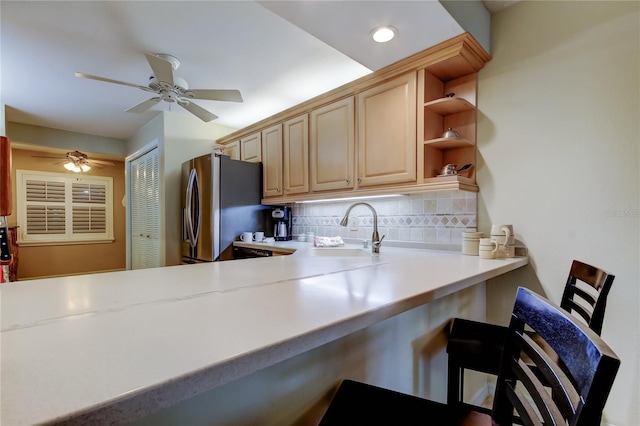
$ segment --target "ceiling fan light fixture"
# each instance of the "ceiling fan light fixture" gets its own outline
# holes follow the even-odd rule
[[[393,39],[397,33],[397,29],[391,26],[380,26],[382,27],[375,28],[372,32],[372,36],[373,40],[379,43],[385,43]]]
[[[77,173],[83,172],[87,172],[92,168],[84,161],[80,160],[68,159],[63,165],[65,169]]]

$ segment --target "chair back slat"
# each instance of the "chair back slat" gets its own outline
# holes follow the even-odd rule
[[[537,414],[530,402],[522,393],[517,391],[512,384],[508,384],[505,390],[506,396],[512,406],[516,411],[518,413],[523,424],[528,425],[542,426],[543,424],[538,418]]]
[[[573,426],[598,424],[607,398],[620,363],[619,359],[600,337],[568,312],[527,289],[519,288],[517,294],[502,358],[494,402],[493,420],[500,425],[512,424],[514,407],[525,425],[548,424],[567,424]],[[557,355],[560,361],[555,361],[529,337],[523,336],[525,326],[534,330]],[[540,413],[533,418],[523,402],[513,402],[518,400],[515,389],[522,389],[529,393],[523,397],[535,406],[534,412]],[[543,385],[532,369],[540,372],[548,382]],[[520,358],[526,355],[533,366],[528,365]],[[543,386],[552,386],[551,396]]]
[[[573,259],[570,271],[560,304],[560,307],[570,312],[576,312],[585,319],[589,327],[599,335],[601,334],[608,295],[615,276],[595,267]],[[576,285],[579,281],[593,288],[597,294],[593,296]],[[574,297],[578,297],[587,302],[592,308],[590,313],[584,305],[574,300]]]
[[[589,306],[593,307],[597,301],[595,297],[584,290],[580,288],[575,284],[573,284],[574,288],[572,290],[574,293],[574,297],[578,296],[589,304]]]
[[[552,396],[548,394],[540,381],[533,372],[528,364],[520,360],[512,360],[512,368],[517,378],[524,388],[531,399],[533,400],[542,420],[544,425],[555,425],[563,423],[563,415],[558,407],[553,400]],[[522,393],[522,398],[527,399]]]
[[[591,321],[592,315],[592,311],[588,311],[584,306],[577,303],[573,300],[568,300],[563,308],[572,313],[577,314],[584,319],[587,325],[589,325]]]
[[[545,350],[526,334],[521,335],[517,334],[517,339],[521,349],[527,356],[529,362],[525,363],[522,359],[518,359],[518,363],[528,366],[529,370],[539,382],[541,386],[543,382],[546,387],[550,388],[554,402],[561,413],[565,413],[568,415],[574,415],[580,400],[580,396],[571,382],[564,372]],[[543,381],[539,381],[539,375],[542,375]],[[536,372],[533,373],[532,366],[536,368]]]

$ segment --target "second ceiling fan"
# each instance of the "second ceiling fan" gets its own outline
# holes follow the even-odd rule
[[[145,112],[161,101],[176,103],[202,120],[208,122],[218,118],[215,114],[192,102],[193,99],[236,102],[243,102],[242,96],[238,90],[206,89],[189,89],[185,80],[178,76],[174,75],[174,71],[179,67],[180,62],[176,57],[166,54],[158,54],[144,53],[153,73],[149,80],[148,87],[135,84],[79,72],[74,73],[76,77],[96,80],[116,84],[135,87],[147,92],[154,93],[155,96],[126,110],[128,112]]]

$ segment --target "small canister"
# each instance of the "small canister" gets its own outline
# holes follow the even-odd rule
[[[483,232],[462,232],[462,254],[466,255],[479,256],[479,245],[480,239],[484,236]]]

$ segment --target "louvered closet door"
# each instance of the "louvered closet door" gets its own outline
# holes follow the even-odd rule
[[[154,149],[131,162],[131,194],[130,199],[131,231],[131,269],[141,269],[161,266],[160,257],[160,204],[159,181],[159,159],[158,150]]]

